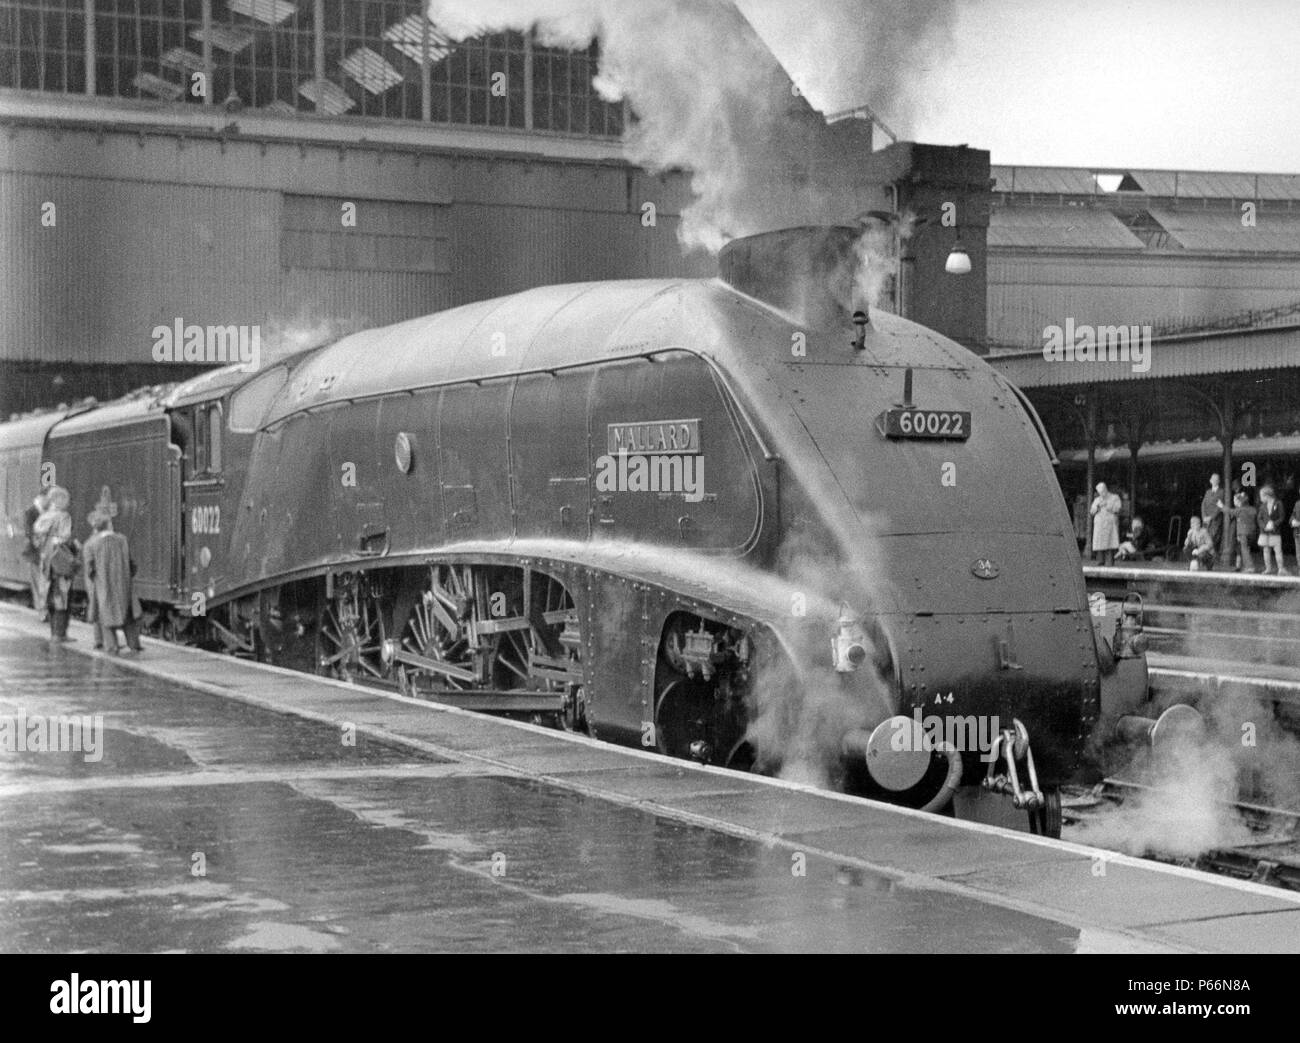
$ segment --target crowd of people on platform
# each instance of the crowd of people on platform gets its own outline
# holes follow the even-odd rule
[[[43,620],[49,619],[52,640],[59,643],[73,641],[68,635],[73,580],[80,570],[87,596],[87,620],[95,626],[95,648],[119,654],[117,631],[122,629],[127,647],[120,652],[125,655],[142,652],[139,635],[142,610],[133,588],[135,569],[126,536],[113,530],[111,514],[96,508],[87,517],[90,534],[83,544],[74,538],[69,493],[57,484],[39,493],[25,513],[26,544],[22,556],[29,566],[33,604]]]
[[[1214,570],[1224,544],[1224,530],[1227,525],[1232,571],[1291,576],[1284,564],[1281,533],[1289,527],[1300,549],[1300,500],[1295,506],[1288,522],[1281,502],[1272,484],[1266,484],[1259,490],[1259,504],[1253,505],[1244,489],[1230,496],[1222,487],[1220,476],[1213,473],[1201,501],[1199,514],[1190,518],[1188,531],[1182,545],[1191,571]],[[1091,506],[1093,560],[1109,566],[1118,560],[1143,560],[1152,546],[1151,533],[1140,517],[1134,516],[1122,541],[1119,532],[1119,517],[1123,507],[1120,497],[1109,491],[1104,482],[1097,484]],[[1262,567],[1256,570],[1253,551],[1256,546],[1262,551]]]

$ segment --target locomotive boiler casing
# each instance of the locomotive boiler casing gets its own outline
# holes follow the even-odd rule
[[[359,564],[378,553],[388,565],[440,554],[501,561],[525,559],[571,572],[584,619],[589,692],[596,729],[633,742],[653,715],[653,652],[666,617],[685,608],[753,622],[819,677],[842,599],[871,622],[887,676],[834,680],[858,691],[864,725],[915,710],[1030,727],[1046,771],[1061,777],[1079,768],[1084,736],[1096,716],[1097,668],[1077,551],[1040,432],[1016,391],[967,350],[901,318],[874,313],[860,350],[849,345],[849,330],[813,330],[716,279],[549,287],[350,337],[306,360],[272,405],[253,449],[245,500],[234,535],[231,589],[250,588],[270,578]],[[615,427],[694,420],[703,464],[703,496],[599,489],[596,475]],[[971,412],[972,433],[963,441],[891,441],[877,430],[877,416],[900,398],[908,368],[919,407]],[[411,452],[409,471],[398,468],[393,451],[400,436]],[[997,574],[981,576],[975,565],[986,560]],[[802,594],[805,613],[792,612],[792,597]]]

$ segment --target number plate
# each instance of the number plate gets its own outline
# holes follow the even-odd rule
[[[912,409],[889,409],[882,416],[882,431],[889,438],[916,439],[964,440],[969,438],[971,431],[971,412],[955,411]]]

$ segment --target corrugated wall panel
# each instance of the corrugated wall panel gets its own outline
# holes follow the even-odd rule
[[[452,306],[451,282],[449,276],[419,272],[380,272],[309,269],[290,269],[285,272],[282,300],[267,318],[272,338],[287,336],[291,345],[313,343],[327,335],[388,324],[431,313]]]
[[[549,282],[713,272],[710,258],[683,258],[676,241],[677,209],[688,196],[682,175],[655,177],[609,162],[550,163],[512,156],[396,155],[359,145],[336,149],[232,139],[220,142],[157,135],[24,128],[0,149],[0,358],[29,363],[151,363],[152,328],[179,318],[198,325],[263,324],[264,334],[340,323],[384,323]],[[426,272],[343,270],[307,273],[282,266],[281,192],[319,196],[335,214],[341,200],[385,199],[448,206],[450,275]],[[42,228],[39,205],[48,200],[57,205],[57,226]],[[658,206],[657,227],[642,227],[639,207],[646,201]]]
[[[153,326],[180,318],[200,325],[261,323],[278,289],[279,194],[275,192],[0,172],[4,252],[0,288],[9,304],[0,315],[0,358],[49,361],[150,363]],[[57,223],[52,229],[40,226],[41,205],[54,202]]]
[[[660,216],[652,229],[641,226],[640,214],[471,205],[452,207],[452,279],[457,304],[547,284],[591,280],[714,274],[714,261],[704,256],[683,257],[677,242],[677,218]]]

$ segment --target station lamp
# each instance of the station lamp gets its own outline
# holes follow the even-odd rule
[[[968,274],[972,269],[971,258],[958,239],[952,248],[945,262],[945,271],[950,274],[959,275]]]

